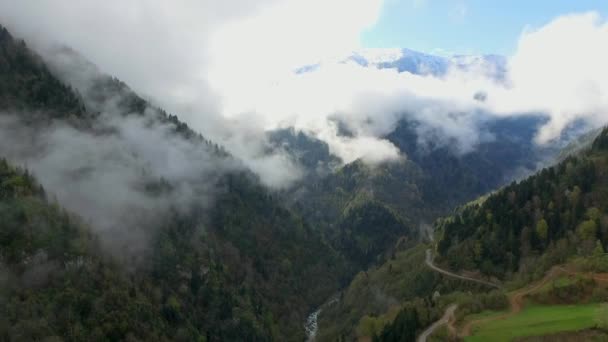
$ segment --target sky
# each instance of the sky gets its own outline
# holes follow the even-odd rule
[[[346,163],[359,159],[372,163],[406,158],[386,137],[404,116],[419,121],[423,137],[427,131],[437,132],[460,153],[471,151],[488,135],[482,131],[484,121],[499,117],[543,114],[549,119],[537,134],[537,143],[549,143],[573,122],[583,121],[593,128],[608,122],[608,23],[606,19],[606,1],[577,0],[493,1],[469,0],[228,0],[105,0],[0,0],[0,22],[48,59],[53,59],[49,45],[65,44],[78,51],[105,72],[122,80],[147,99],[174,114],[208,138],[224,146],[271,186],[282,187],[299,178],[298,166],[280,151],[268,155],[266,131],[283,127],[294,127],[327,143],[331,152]],[[369,47],[399,47],[438,53],[500,53],[508,59],[503,80],[488,77],[493,66],[482,61],[467,70],[452,68],[444,75],[415,74],[344,61],[352,52]],[[319,67],[308,73],[295,73],[298,68],[320,62]],[[336,122],[347,125],[352,136],[341,135]]]
[[[596,11],[603,15],[608,15],[608,1],[602,0],[510,0],[506,1],[490,0],[386,0],[382,7],[381,13],[376,24],[362,33],[362,43],[364,47],[385,48],[407,47],[411,49],[429,53],[448,54],[494,54],[509,55],[515,52],[519,35],[527,28],[537,28],[545,25],[558,16],[570,13]]]

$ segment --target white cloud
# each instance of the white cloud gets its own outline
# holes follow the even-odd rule
[[[15,116],[0,112],[0,154],[17,165],[28,167],[55,199],[84,219],[96,230],[104,246],[115,255],[137,263],[149,246],[150,231],[157,228],[163,215],[170,210],[182,210],[194,203],[202,209],[209,208],[217,194],[224,190],[216,188],[215,182],[222,173],[241,169],[241,165],[230,159],[219,158],[211,150],[173,134],[174,127],[156,122],[156,114],[150,109],[144,117],[135,116],[125,117],[113,111],[103,112],[96,125],[97,134],[79,131],[68,125],[57,124],[41,127],[24,126],[21,113]],[[148,187],[162,179],[171,183],[171,190],[155,194]],[[202,178],[209,182],[199,182]],[[107,106],[116,110],[116,106]]]
[[[546,112],[550,114],[552,120],[541,131],[538,137],[540,142],[545,142],[555,137],[572,121],[578,119],[585,119],[594,125],[605,123],[608,116],[608,48],[608,23],[596,13],[588,13],[560,17],[540,29],[525,31],[520,38],[517,50],[509,63],[511,87],[506,91],[498,92],[493,107],[502,112],[519,111],[531,111]]]
[[[592,127],[606,123],[608,106],[608,68],[606,64],[608,52],[604,42],[608,41],[607,26],[595,13],[559,17],[540,29],[526,31],[521,35],[517,51],[509,59],[506,82],[488,78],[487,62],[465,70],[452,70],[444,77],[421,76],[361,66],[354,63],[323,63],[312,72],[301,74],[288,73],[270,83],[257,82],[244,97],[227,87],[223,93],[235,107],[230,108],[236,113],[247,111],[254,114],[266,127],[287,124],[312,132],[330,144],[332,151],[347,161],[368,155],[369,141],[375,139],[378,155],[395,159],[397,151],[381,138],[390,132],[401,117],[408,115],[422,121],[424,129],[436,129],[443,133],[449,142],[457,142],[457,151],[468,152],[488,136],[478,130],[481,122],[493,116],[509,116],[536,113],[546,114],[551,121],[539,131],[537,142],[544,143],[559,136],[563,129],[576,120],[582,119]],[[357,137],[366,140],[368,144],[357,144],[355,139],[342,138],[331,124],[334,117],[340,117]],[[488,98],[482,102],[473,97],[481,91]]]
[[[347,63],[337,63],[338,57],[360,48],[359,38],[362,31],[374,24],[382,7],[383,0],[267,0],[254,2],[245,0],[161,1],[82,1],[54,0],[24,1],[0,0],[0,20],[28,39],[61,41],[82,52],[103,69],[124,80],[137,90],[186,120],[197,130],[226,146],[272,184],[273,179],[289,181],[297,168],[285,156],[265,156],[264,129],[289,125],[311,132],[329,144],[331,151],[348,162],[360,157],[372,162],[399,157],[397,149],[383,138],[403,115],[409,115],[423,122],[422,130],[440,131],[461,152],[469,151],[485,138],[478,126],[491,115],[516,115],[532,112],[546,112],[552,119],[539,134],[540,143],[553,138],[571,121],[582,118],[595,126],[605,121],[608,107],[607,24],[596,14],[575,15],[558,18],[540,29],[525,31],[520,38],[517,52],[510,58],[506,84],[487,78],[484,66],[465,71],[453,70],[443,77],[421,76]],[[313,73],[295,74],[295,68],[326,60]],[[346,124],[354,137],[340,136],[335,126],[336,117]],[[473,96],[481,91],[488,95],[484,102],[476,101]],[[286,170],[281,176],[276,170]]]
[[[346,55],[359,46],[359,36],[362,30],[375,22],[381,7],[381,0],[290,0],[277,3],[242,21],[235,21],[219,28],[211,38],[210,45],[211,62],[208,75],[213,88],[222,95],[223,113],[230,116],[244,107],[254,107],[258,100],[256,91],[261,87],[278,89],[284,86],[284,82],[289,82],[294,70],[304,65],[317,62],[323,59]],[[287,102],[284,98],[276,102]]]
[[[336,56],[342,49],[306,48],[305,51],[328,52],[325,62],[313,72],[295,75],[292,71],[296,66],[318,61],[324,56],[300,51],[298,46],[290,45],[286,52],[271,45],[260,50],[250,59],[234,53],[242,61],[226,63],[226,69],[235,64],[239,65],[234,74],[237,79],[222,78],[223,71],[212,84],[221,85],[218,92],[222,94],[224,115],[234,117],[242,113],[255,117],[263,128],[291,125],[310,132],[329,143],[331,151],[347,162],[370,155],[370,150],[377,151],[375,161],[397,158],[398,150],[381,138],[392,130],[398,120],[406,114],[421,120],[427,129],[437,129],[446,135],[446,141],[457,142],[456,150],[467,153],[488,136],[479,131],[479,124],[493,115],[503,116],[545,112],[552,120],[539,132],[538,141],[545,142],[556,137],[572,120],[584,118],[593,126],[605,121],[606,104],[602,94],[606,94],[605,60],[603,25],[594,13],[559,18],[537,31],[528,31],[521,35],[518,51],[509,59],[508,85],[488,78],[487,62],[466,71],[453,70],[444,77],[419,76],[357,65],[340,63]],[[357,139],[341,137],[331,123],[334,117],[341,117],[355,134]],[[362,17],[347,37],[355,37],[367,24],[369,18]],[[486,102],[476,101],[473,96],[481,91],[487,94]],[[231,55],[218,50],[217,56]],[[459,12],[467,14],[466,6]],[[231,44],[240,45],[236,39]],[[344,46],[357,46],[353,43]]]

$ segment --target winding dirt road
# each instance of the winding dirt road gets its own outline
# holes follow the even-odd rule
[[[446,309],[444,314],[442,318],[434,323],[418,336],[417,342],[426,342],[429,337],[440,327],[448,323],[449,321],[454,319],[454,313],[458,306],[457,304],[452,304]]]
[[[457,307],[456,304],[451,305],[446,311],[443,317],[432,325],[419,336],[418,342],[424,342],[436,329],[444,324],[449,323],[450,330],[461,338],[471,335],[473,326],[496,320],[507,318],[517,314],[523,309],[525,297],[537,291],[561,274],[576,275],[580,275],[594,280],[600,283],[608,283],[608,274],[594,273],[585,273],[568,270],[562,266],[555,266],[539,281],[528,286],[512,292],[508,295],[510,307],[509,311],[501,315],[492,317],[484,318],[467,322],[462,328],[460,333],[456,333],[456,329],[452,324],[455,311]],[[431,249],[427,249],[425,261],[429,268],[444,275],[458,279],[469,281],[500,289],[503,287],[499,284],[493,283],[486,281],[460,275],[438,267],[433,262],[433,257]]]
[[[463,327],[458,337],[463,337],[470,336],[472,331],[473,326],[486,323],[491,321],[508,318],[517,314],[523,309],[525,297],[537,291],[550,282],[562,274],[567,274],[573,276],[583,276],[594,280],[599,283],[608,283],[608,274],[592,273],[583,273],[569,270],[561,266],[555,266],[539,281],[528,286],[515,291],[509,294],[510,309],[507,313],[497,316],[480,319],[467,322]]]
[[[426,249],[426,257],[425,261],[428,266],[435,271],[450,277],[473,282],[488,286],[499,289],[503,287],[499,284],[486,281],[465,276],[460,275],[438,267],[433,262],[433,257],[431,249]]]
[[[501,289],[500,285],[486,281],[464,276],[456,274],[447,270],[440,268],[433,263],[432,249],[427,249],[425,261],[428,267],[437,272],[445,275],[454,278],[477,283],[495,288]],[[418,336],[417,342],[426,342],[429,337],[440,327],[454,320],[455,316],[454,314],[458,306],[457,304],[452,304],[446,309],[442,318],[434,323]]]

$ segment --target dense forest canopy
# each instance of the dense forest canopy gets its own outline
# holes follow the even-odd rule
[[[523,268],[533,268],[534,260],[544,254],[550,255],[554,262],[562,262],[570,255],[577,253],[591,254],[596,246],[603,249],[608,242],[607,198],[606,193],[608,186],[606,175],[608,158],[606,141],[608,130],[604,130],[594,141],[590,150],[568,158],[554,167],[550,167],[523,181],[506,186],[479,203],[468,205],[459,210],[454,216],[439,222],[438,229],[441,235],[437,248],[443,260],[455,269],[480,269],[483,273],[502,278]]]

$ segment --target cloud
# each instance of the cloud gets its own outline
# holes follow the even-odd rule
[[[329,63],[320,65],[315,71],[301,74],[290,74],[277,85],[263,86],[259,85],[249,91],[250,102],[245,100],[237,93],[226,92],[225,97],[234,96],[232,103],[243,107],[233,109],[234,113],[247,112],[256,117],[255,121],[263,123],[267,129],[279,126],[292,126],[308,132],[328,143],[331,151],[347,163],[361,157],[371,162],[399,158],[399,150],[382,138],[393,130],[399,120],[407,116],[425,123],[421,129],[433,127],[458,142],[461,152],[471,151],[478,143],[481,136],[477,130],[480,119],[478,104],[473,98],[479,87],[494,82],[483,79],[479,84],[467,81],[465,75],[454,75],[446,79],[397,72],[396,70],[367,67],[354,63]],[[335,124],[337,120],[354,135],[350,137],[341,136]]]
[[[56,198],[64,206],[84,218],[98,232],[104,246],[115,255],[126,259],[141,258],[148,247],[151,227],[158,228],[160,220],[171,210],[188,210],[194,202],[200,208],[207,209],[221,189],[214,187],[220,176],[226,172],[241,168],[234,160],[217,157],[210,148],[184,139],[174,133],[171,125],[157,123],[152,112],[144,117],[133,115],[125,117],[115,112],[104,112],[95,123],[92,131],[82,131],[63,124],[24,125],[18,116],[5,113],[0,114],[0,154],[12,162],[27,167],[41,182],[51,196]],[[162,185],[164,180],[171,188],[155,188]]]
[[[606,89],[604,36],[605,26],[596,14],[590,13],[560,17],[537,30],[525,31],[519,39],[518,50],[510,56],[503,77],[497,77],[497,65],[490,59],[460,57],[454,60],[455,65],[466,63],[466,68],[452,67],[445,75],[437,76],[427,75],[423,76],[344,61],[347,54],[341,57],[329,56],[305,73],[292,73],[292,63],[282,64],[273,58],[283,59],[282,55],[268,57],[268,65],[255,59],[242,61],[236,75],[243,76],[243,83],[226,79],[211,83],[221,85],[218,90],[224,102],[223,115],[236,118],[243,113],[266,129],[283,126],[292,126],[312,134],[329,144],[331,151],[346,162],[361,158],[374,162],[399,158],[399,151],[382,137],[390,133],[400,119],[406,117],[420,121],[419,132],[423,137],[434,131],[433,139],[452,144],[456,152],[465,153],[474,149],[478,144],[491,138],[483,129],[485,122],[496,117],[527,115],[546,115],[550,121],[538,132],[537,141],[542,144],[558,138],[563,130],[575,121],[595,127],[606,122],[606,104],[603,95]],[[336,118],[346,125],[354,136],[344,138],[335,126]],[[281,49],[270,47],[262,50],[277,51]],[[385,52],[378,52],[377,56],[386,56]],[[396,58],[393,50],[388,55]]]
[[[543,127],[538,136],[539,142],[545,142],[555,137],[574,120],[583,119],[595,126],[606,123],[608,116],[608,67],[606,63],[608,56],[608,48],[605,43],[608,39],[608,23],[597,14],[589,13],[563,16],[538,29],[524,31],[520,38],[516,53],[509,61],[509,74],[511,87],[503,91],[498,91],[493,107],[502,112],[525,111],[547,112],[552,120]]]
[[[263,137],[262,125],[236,125],[243,131],[235,132],[234,122],[247,116],[246,112],[233,113],[233,96],[223,96],[228,87],[231,94],[240,93],[238,102],[254,101],[246,95],[260,83],[265,86],[282,77],[305,60],[319,58],[329,52],[342,53],[356,47],[360,30],[374,21],[381,4],[380,0],[333,1],[309,0],[263,0],[254,2],[246,0],[188,0],[168,2],[159,0],[142,0],[125,2],[120,0],[96,1],[43,0],[34,2],[24,1],[0,0],[0,21],[20,37],[24,37],[44,55],[51,42],[65,44],[82,53],[102,70],[123,80],[138,92],[169,111],[177,114],[204,135],[224,145],[253,169],[264,170],[259,166],[265,159],[275,163],[285,161],[278,169],[292,170],[293,166],[283,155],[270,156],[258,153],[267,146],[264,140],[248,141],[246,148],[240,145],[244,142],[234,136],[252,136]],[[289,180],[291,176],[287,173],[278,178],[276,170],[271,176],[260,174],[267,185],[286,185],[281,180]]]
[[[440,76],[422,76],[342,61],[351,51],[358,49],[360,32],[374,24],[384,3],[380,0],[266,0],[253,2],[244,0],[164,1],[94,1],[42,0],[37,2],[0,0],[0,19],[19,34],[29,39],[60,41],[82,52],[103,70],[124,80],[136,90],[185,120],[198,131],[224,145],[260,175],[267,185],[284,186],[301,174],[291,159],[281,153],[268,155],[264,131],[278,127],[292,126],[309,133],[328,143],[331,151],[346,162],[361,158],[371,162],[401,158],[399,151],[384,138],[401,118],[408,117],[420,122],[419,131],[443,137],[459,153],[466,153],[488,138],[483,123],[495,117],[542,113],[551,118],[537,136],[539,143],[550,141],[575,120],[583,120],[592,127],[606,122],[608,83],[606,22],[594,13],[571,15],[557,18],[543,27],[523,32],[516,51],[509,61],[504,79],[490,78],[492,65],[482,61],[467,69],[455,68]],[[294,73],[304,65],[319,65],[310,72]],[[351,136],[342,135],[336,124],[347,126]]]
[[[423,132],[440,131],[445,142],[456,143],[456,150],[462,153],[470,151],[489,137],[482,129],[484,121],[497,117],[539,114],[547,116],[549,120],[537,134],[538,143],[546,143],[559,137],[563,130],[575,122],[595,127],[608,122],[608,74],[608,69],[605,65],[608,50],[603,42],[607,41],[607,25],[595,12],[561,17],[538,29],[525,31],[519,39],[518,50],[509,58],[504,78],[489,77],[497,73],[491,69],[495,66],[482,59],[470,59],[473,63],[466,68],[453,68],[444,76],[421,76],[336,60],[321,64],[309,73],[289,75],[269,87],[258,87],[251,93],[252,103],[237,100],[237,93],[232,102],[245,106],[235,112],[254,108],[261,121],[269,123],[285,123],[313,133],[329,144],[332,151],[347,161],[363,156],[369,152],[354,143],[345,148],[348,143],[331,124],[337,116],[355,136],[387,143],[382,137],[390,132],[400,118],[407,117],[420,121]],[[388,158],[395,158],[396,149],[386,148],[377,153]]]

